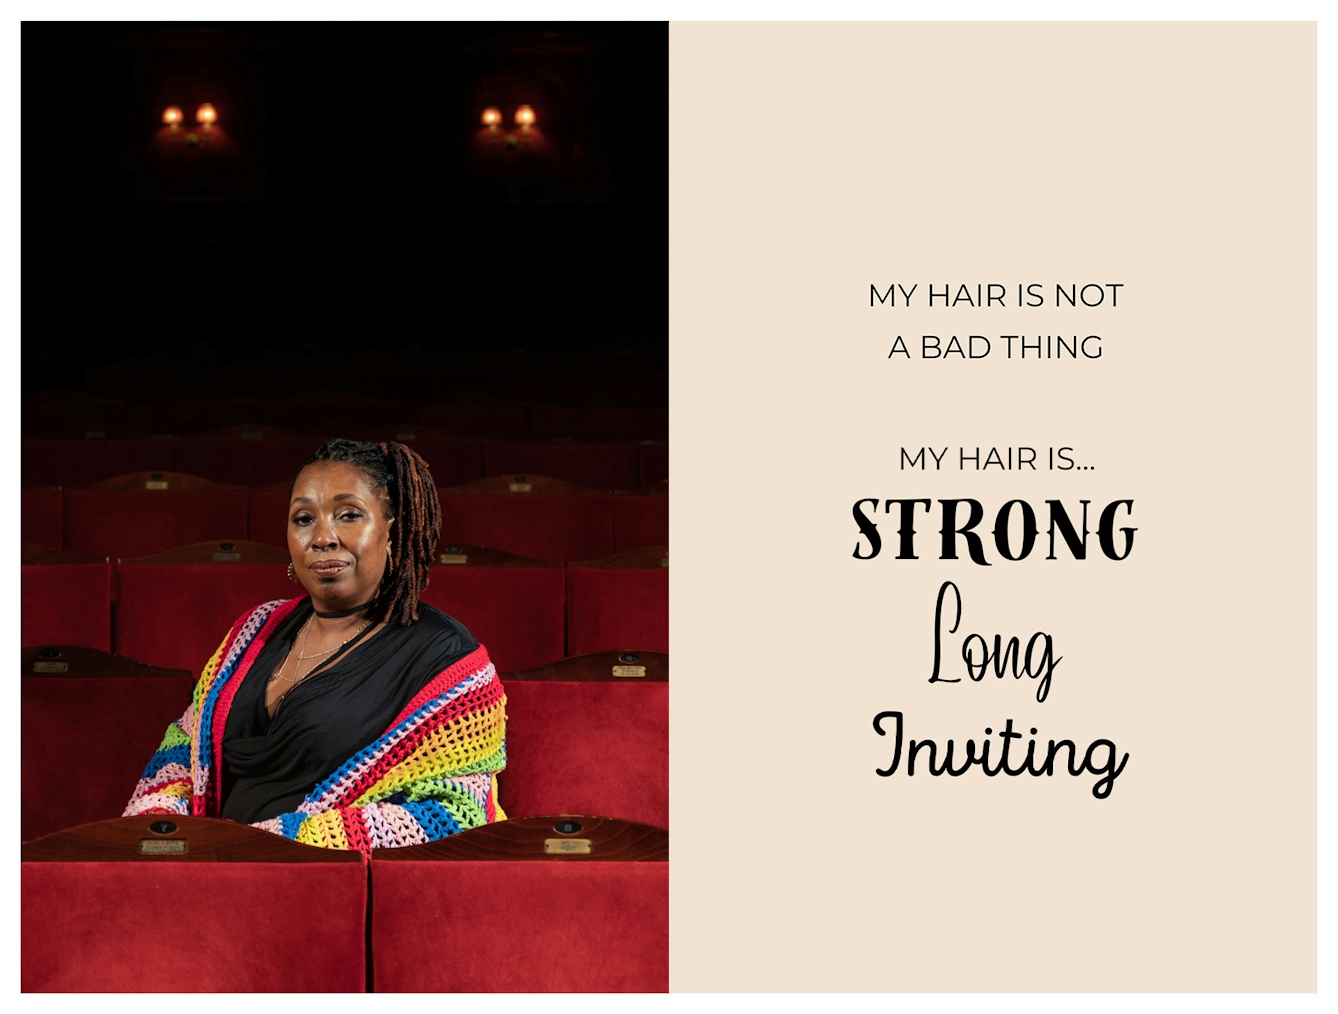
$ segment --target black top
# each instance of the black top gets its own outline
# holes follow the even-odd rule
[[[476,639],[457,620],[424,603],[419,606],[420,620],[408,627],[388,626],[360,643],[332,665],[294,686],[270,721],[265,707],[266,685],[314,608],[307,598],[280,624],[251,666],[232,703],[224,732],[222,756],[222,818],[250,824],[296,810],[308,793],[361,749],[375,741],[412,699],[431,679],[477,647]]]

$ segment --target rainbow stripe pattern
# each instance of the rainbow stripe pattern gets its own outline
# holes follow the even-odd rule
[[[365,851],[425,843],[506,817],[496,803],[496,775],[505,765],[505,694],[483,645],[431,679],[376,741],[349,759],[309,794],[297,810],[253,825],[292,840],[321,847]],[[241,616],[203,671],[188,709],[169,729],[145,770],[123,816],[157,813],[218,817],[221,807],[219,770],[228,711],[244,676],[272,633],[303,599],[268,602]]]

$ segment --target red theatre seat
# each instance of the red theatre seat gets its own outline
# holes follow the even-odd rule
[[[22,912],[21,990],[32,992],[362,992],[366,987],[367,869],[361,854],[302,845],[251,827],[214,819],[145,815],[90,824],[24,844],[21,867]]]
[[[22,548],[21,601],[21,638],[23,644],[60,644],[75,645],[109,651],[111,647],[111,564],[105,560],[96,560],[25,543]]]
[[[668,824],[668,656],[645,651],[597,653],[570,658],[540,669],[502,674],[507,694],[507,768],[498,776],[499,800],[509,816],[523,816],[548,813],[589,813],[616,816],[667,828]]]
[[[247,491],[235,490],[192,476],[171,472],[141,473],[126,475],[80,490],[67,491],[64,496],[64,549],[86,556],[105,556],[114,559],[146,556],[179,546],[211,539],[243,540],[247,534]]]
[[[24,840],[85,822],[117,816],[123,811],[146,765],[171,722],[180,717],[190,702],[194,682],[187,671],[162,669],[92,649],[62,646],[27,646],[22,649],[21,831]]]
[[[22,482],[31,485],[79,486],[94,483],[129,472],[167,470],[175,469],[175,445],[170,438],[144,439],[72,439],[64,440],[22,439]]]
[[[589,440],[543,439],[541,433],[530,440],[487,441],[485,448],[485,473],[489,476],[517,473],[532,473],[555,477],[586,488],[599,490],[630,489],[639,486],[638,445],[630,442],[596,442]]]
[[[305,595],[303,588],[287,579],[288,551],[254,542],[224,542],[196,543],[153,556],[122,561],[117,570],[120,586],[116,624],[116,648],[119,653],[155,665],[186,669],[196,677],[241,613],[263,602]]]
[[[567,648],[569,655],[612,649],[639,649],[664,652],[668,650],[668,551],[666,547],[651,547],[620,554],[607,559],[572,565],[567,568]]]
[[[581,489],[566,482],[542,476],[513,473],[440,491],[443,541],[492,547],[530,559],[557,562],[605,557],[614,552],[612,496]]]
[[[374,989],[378,992],[660,992],[668,988],[668,831],[626,821],[589,817],[550,817],[510,820],[476,828],[437,842],[401,849],[372,851],[371,938]]]
[[[442,542],[437,546],[438,559],[421,600],[459,619],[487,649],[498,670],[525,669],[544,664],[565,654],[565,574],[559,564],[529,560],[494,549]]]
[[[667,545],[669,541],[669,513],[668,482],[664,481],[629,493],[615,495],[612,500],[614,523],[615,552],[620,553],[645,547]]]
[[[21,491],[21,526],[22,542],[57,549],[62,548],[63,534],[63,495],[60,489],[26,489]]]
[[[321,443],[321,439],[278,427],[247,425],[222,428],[191,436],[177,436],[176,470],[221,483],[246,486],[263,486],[290,481]]]

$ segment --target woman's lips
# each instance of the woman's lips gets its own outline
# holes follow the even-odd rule
[[[314,574],[319,577],[331,577],[339,573],[346,568],[347,564],[341,561],[321,561],[311,565],[309,569]]]

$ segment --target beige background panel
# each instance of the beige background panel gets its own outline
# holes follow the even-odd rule
[[[1306,24],[890,24],[671,26],[671,251],[673,448],[672,987],[677,990],[828,991],[1307,991],[1315,989],[1315,32]],[[880,520],[882,555],[858,562],[851,505],[862,497],[975,497],[992,513],[1010,498],[1077,505],[1133,498],[1134,551],[1121,563],[1103,558],[1045,560],[1045,533],[1028,559],[985,566],[937,559],[937,516],[917,521],[919,561],[896,561],[896,520]],[[1131,756],[1107,800],[1092,798],[1093,776],[957,778],[874,774],[891,759],[871,720],[884,709],[904,712],[907,738],[965,741],[1004,724],[1085,745],[1103,737]],[[1030,680],[929,685],[935,593],[945,579],[961,588],[964,627],[944,647],[956,667],[963,635],[1052,633],[1061,660],[1043,704]],[[1100,360],[887,360],[895,335],[1101,334]],[[898,448],[1065,447],[1090,471],[900,471]],[[1016,284],[1122,283],[1117,307],[1015,308]],[[928,283],[1005,283],[1008,307],[924,306]],[[869,284],[921,286],[911,308],[869,307]]]

